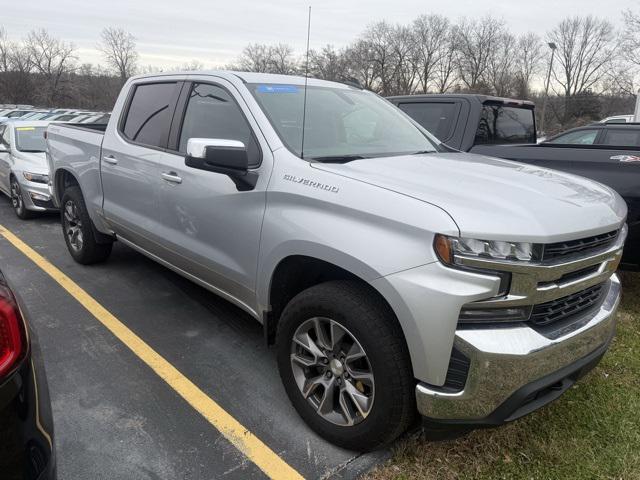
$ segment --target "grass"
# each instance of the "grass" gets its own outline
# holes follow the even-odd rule
[[[429,442],[421,438],[412,438],[404,441],[395,447],[392,459],[366,476],[367,480],[450,479],[640,479],[640,274],[624,274],[623,279],[623,300],[618,315],[618,331],[610,350],[598,366],[557,401],[525,418],[500,428],[475,431],[459,439],[442,442]]]

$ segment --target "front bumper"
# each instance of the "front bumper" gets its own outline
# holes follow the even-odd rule
[[[31,182],[25,179],[20,179],[19,182],[25,206],[27,210],[36,211],[46,211],[57,210],[57,207],[54,205],[53,200],[48,184],[44,184],[35,182]]]
[[[615,314],[620,300],[621,288],[617,275],[613,275],[606,283],[607,291],[600,306],[572,323],[570,328],[552,335],[544,334],[526,325],[458,330],[455,336],[454,347],[471,361],[464,389],[458,392],[448,392],[443,388],[431,386],[421,382],[416,386],[418,412],[429,420],[441,423],[464,424],[484,424],[493,425],[516,419],[548,403],[558,397],[583,374],[595,365],[604,353],[615,331]]]

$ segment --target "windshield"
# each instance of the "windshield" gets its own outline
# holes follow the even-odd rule
[[[371,92],[352,88],[308,87],[307,91],[303,147],[303,119],[304,87],[280,84],[249,84],[248,87],[264,111],[283,142],[294,154],[302,158],[330,161],[417,153],[437,152],[437,145],[405,115],[396,108]]]
[[[46,127],[15,127],[15,136],[16,140],[15,145],[16,150],[24,152],[46,152],[46,141],[44,135]]]

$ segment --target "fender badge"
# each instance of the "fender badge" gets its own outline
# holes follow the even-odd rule
[[[339,189],[338,187],[310,180],[305,178],[299,177],[293,175],[285,174],[283,178],[288,181],[295,183],[326,191],[333,193],[338,193]]]
[[[640,163],[640,156],[630,155],[618,155],[616,156],[611,156],[610,159],[613,160],[617,160],[624,163],[636,163],[636,162]]]

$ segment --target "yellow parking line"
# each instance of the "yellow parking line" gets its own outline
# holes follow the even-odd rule
[[[230,442],[270,478],[285,479],[303,479],[301,475],[219,405],[106,309],[77,284],[61,271],[6,228],[0,225],[0,234],[50,276],[84,307],[187,402],[215,427]]]

